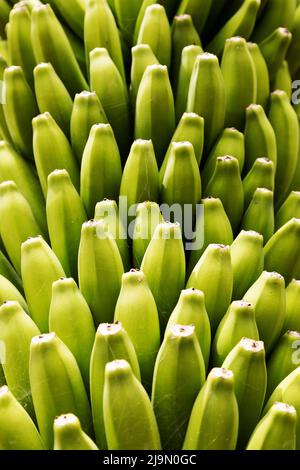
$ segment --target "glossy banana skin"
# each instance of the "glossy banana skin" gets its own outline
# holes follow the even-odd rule
[[[262,54],[258,45],[252,42],[248,42],[247,45],[252,58],[254,63],[256,74],[258,87],[257,85],[257,92],[256,103],[262,106],[266,111],[269,100],[270,92],[270,80],[268,68],[265,60]]]
[[[245,230],[253,230],[259,233],[263,236],[264,243],[267,243],[274,233],[275,222],[274,221],[274,193],[266,188],[258,188],[255,192],[247,210],[245,213],[242,223],[242,228]]]
[[[285,59],[277,71],[272,84],[272,89],[275,90],[281,90],[285,91],[291,101],[292,95],[292,79],[288,63]]]
[[[131,51],[132,56],[131,77],[130,91],[132,106],[135,107],[136,100],[140,84],[146,69],[149,65],[159,64],[159,63],[151,48],[148,44],[140,44],[133,47]]]
[[[296,191],[292,191],[278,211],[275,218],[276,225],[276,229],[278,230],[293,218],[300,218],[300,192]]]
[[[87,434],[83,432],[80,422],[76,416],[70,413],[66,415],[62,415],[54,419],[54,450],[74,451],[99,450],[97,446]]]
[[[107,364],[105,370],[105,378],[103,402],[105,429],[109,450],[157,450],[161,449],[160,439],[157,425],[154,413],[148,395],[140,383],[135,376],[128,362],[124,360],[117,360]],[[127,432],[129,428],[132,432]]]
[[[281,65],[286,56],[288,49],[292,39],[292,34],[286,29],[281,27],[277,29],[259,44],[260,49],[268,67],[270,79],[273,80]]]
[[[195,402],[191,415],[183,447],[184,450],[234,450],[236,446],[238,434],[238,407],[234,391],[234,377],[231,371],[224,369],[213,369],[210,373]],[[218,415],[218,420],[215,419]]]
[[[243,180],[243,187],[245,199],[245,208],[248,208],[252,200],[255,193],[258,188],[264,188],[273,192],[275,188],[275,168],[273,162],[267,158],[263,157],[264,158],[258,158],[254,163],[251,169],[248,173]]]

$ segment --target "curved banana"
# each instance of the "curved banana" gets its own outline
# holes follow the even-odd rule
[[[153,52],[151,48],[148,44],[140,44],[133,47],[131,51],[132,55],[131,76],[130,92],[131,96],[131,100],[133,108],[134,108],[136,104],[136,100],[140,84],[146,69],[149,65],[159,64],[159,63]]]
[[[288,29],[281,27],[275,30],[265,39],[260,43],[259,42],[259,47],[268,67],[270,79],[273,80],[278,70],[286,56],[289,47],[292,39],[292,35]]]
[[[76,451],[99,450],[95,443],[91,439],[82,429],[79,419],[73,414],[69,413],[55,418],[54,423],[54,450],[72,451]]]
[[[252,200],[256,190],[259,188],[264,188],[269,190],[273,192],[275,188],[275,170],[274,163],[269,159],[265,157],[257,159],[254,163],[251,169],[244,179],[243,182],[243,187],[245,198],[245,208],[248,208]]]
[[[268,1],[262,13],[260,20],[255,28],[254,32],[252,37],[255,42],[259,42],[265,39],[269,35],[277,28],[281,26],[282,27],[289,28],[292,24],[296,8],[296,0],[288,0],[284,2],[280,0],[268,0]]]
[[[276,228],[278,230],[293,218],[300,218],[300,192],[296,191],[292,191],[278,211],[275,218]]]
[[[50,4],[55,8],[74,32],[81,38],[83,38],[84,22],[85,13],[88,1],[84,0],[50,0]]]
[[[2,303],[6,301],[14,301],[18,302],[23,309],[28,313],[28,307],[26,303],[25,299],[22,294],[12,282],[2,275],[0,275],[0,303]]]
[[[201,34],[206,24],[207,19],[209,15],[210,10],[212,7],[212,0],[181,0],[179,7],[177,11],[177,15],[181,15],[186,14],[191,15],[195,27],[199,34]]]

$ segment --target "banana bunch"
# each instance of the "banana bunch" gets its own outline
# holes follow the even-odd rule
[[[0,0],[0,450],[300,450],[300,2],[295,0],[83,0]]]

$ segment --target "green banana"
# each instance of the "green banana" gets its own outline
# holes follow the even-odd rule
[[[118,29],[113,15],[107,3],[107,0],[86,0],[86,10],[84,18],[84,42],[85,46],[87,63],[89,63],[90,53],[94,48],[106,48],[113,62],[117,68],[123,80],[125,81],[125,72],[120,39]]]
[[[204,187],[208,184],[214,172],[216,166],[217,158],[222,156],[229,155],[234,157],[239,161],[240,172],[244,171],[243,170],[245,159],[245,148],[244,135],[235,128],[226,128],[221,134],[211,151],[205,163],[201,176]]]
[[[17,289],[22,293],[23,289],[21,278],[5,255],[1,250],[0,252],[0,275],[4,276],[7,280],[14,284]]]
[[[225,46],[226,40],[235,36],[239,36],[248,39],[251,35],[254,28],[257,15],[260,5],[260,0],[245,0],[242,4],[239,10],[233,15],[216,35],[209,43],[206,47],[208,51],[220,56]]]
[[[274,234],[275,221],[274,223],[274,193],[266,188],[258,188],[255,192],[248,208],[244,215],[242,223],[242,228],[245,230],[253,230],[261,234],[264,240],[265,245]]]
[[[81,72],[86,80],[87,70],[85,52],[84,46],[82,40],[65,24],[63,24],[63,28],[69,42],[71,46],[73,53],[75,55],[76,61],[78,62]]]
[[[47,243],[40,237],[31,238],[22,244],[21,251],[21,271],[25,295],[31,316],[39,328],[41,332],[48,332],[48,327],[49,308],[52,294],[52,283],[60,278],[66,276],[59,261]]]
[[[88,389],[89,383],[89,373],[90,357],[93,346],[95,334],[95,329],[92,316],[88,305],[73,279],[63,278],[54,282],[52,286],[52,295],[49,310],[49,331],[54,331],[70,350],[74,356],[80,369],[85,384]]]
[[[105,365],[111,361],[118,359],[124,359],[129,363],[137,379],[140,380],[140,371],[138,361],[134,347],[127,333],[122,327],[121,323],[115,324],[100,324],[97,330],[94,344],[91,356],[90,365],[90,392],[92,409],[93,421],[97,445],[103,450],[107,449],[107,440],[104,427],[103,404],[104,385],[105,377]]]
[[[182,51],[181,60],[178,79],[177,89],[175,95],[175,103],[176,119],[178,123],[187,108],[189,89],[194,67],[197,57],[203,53],[202,47],[195,45],[190,45],[185,47]]]
[[[31,18],[31,34],[32,42],[35,58],[38,63],[43,62],[50,62],[68,90],[72,99],[73,99],[76,93],[84,90],[88,90],[88,85],[77,61],[69,41],[59,21],[56,17],[50,5],[39,4],[33,8]]]
[[[300,280],[293,279],[289,284],[286,289],[286,312],[285,321],[283,327],[282,332],[291,331],[300,331],[300,312],[299,308],[300,302],[299,304],[300,294]]]
[[[1,100],[0,105],[0,127],[1,139],[12,145],[14,145],[14,144],[7,125],[4,112],[5,101],[5,97],[3,87],[3,83],[2,86],[2,90],[0,90],[0,96]],[[6,60],[5,60],[3,56],[0,55],[0,78],[3,82],[3,78],[4,72],[8,65]]]
[[[2,0],[0,4],[0,35],[1,37],[5,37],[6,35],[5,27],[9,20],[10,10],[11,12],[11,6],[7,0]]]
[[[91,439],[82,429],[79,419],[73,414],[69,413],[69,414],[58,416],[54,421],[54,450],[76,451],[99,450],[95,443]]]
[[[50,0],[50,4],[55,8],[74,32],[81,38],[83,37],[84,21],[85,13],[87,2],[86,0]]]
[[[153,378],[152,397],[152,403],[160,434],[162,446],[165,450],[181,449],[184,439],[190,415],[196,398],[205,381],[205,367],[203,358],[199,343],[196,335],[194,326],[189,326],[175,325],[166,333],[165,337],[157,356]]]
[[[300,192],[296,191],[292,191],[280,208],[277,213],[275,219],[276,226],[276,230],[278,230],[289,221],[294,217],[296,218],[300,218]]]
[[[105,370],[105,378],[103,404],[105,431],[109,450],[161,450],[159,433],[154,413],[148,395],[140,383],[135,376],[129,364],[126,360],[117,360],[107,364]]]
[[[205,302],[206,308],[210,321],[213,336],[217,327],[224,316],[230,304],[232,298],[233,280],[233,276],[230,253],[230,247],[222,245],[210,244],[207,248],[193,270],[187,284],[187,288],[195,288],[203,291],[205,298]]]
[[[158,164],[160,166],[175,129],[175,115],[173,95],[168,75],[168,70],[166,66],[158,65],[155,64],[147,67],[140,84],[137,96],[136,104],[135,127],[135,139],[151,139],[153,143]],[[161,131],[162,127],[164,130],[163,134]]]
[[[256,103],[262,106],[266,111],[269,100],[270,92],[270,81],[268,68],[265,60],[262,54],[258,45],[252,42],[248,42],[247,45],[255,67],[256,76],[257,80],[257,92]]]
[[[245,177],[243,181],[243,185],[245,200],[245,208],[248,208],[252,200],[256,190],[259,188],[264,188],[269,190],[273,192],[275,188],[275,170],[274,163],[269,159],[265,157],[257,159],[254,163],[250,171]]]
[[[21,269],[21,245],[27,238],[36,236],[43,235],[41,230],[35,218],[28,202],[18,189],[15,183],[11,181],[0,183],[0,211],[2,216],[0,219],[0,234],[6,250],[12,263],[19,274]]]
[[[50,114],[47,112],[34,118],[32,122],[33,126],[33,147],[34,155],[37,171],[45,198],[47,194],[47,183],[48,175],[53,171],[57,169],[63,169],[67,170],[76,189],[79,189],[79,170],[69,142],[66,137],[53,118]],[[51,142],[51,147],[49,146],[49,142]]]
[[[196,236],[194,240],[203,239],[202,246],[198,248],[191,250],[188,268],[188,274],[190,274],[203,254],[206,249],[210,244],[217,243],[225,245],[231,245],[233,242],[233,235],[231,225],[220,199],[209,197],[202,200],[203,211],[199,215],[197,219],[195,231]]]
[[[196,113],[200,116],[204,118],[205,132],[204,147],[208,152],[214,144],[217,138],[224,128],[225,112],[226,107],[225,96],[225,85],[217,57],[209,53],[205,53],[197,56],[191,78],[189,89],[187,105],[187,111]]]
[[[151,388],[152,379],[155,361],[160,345],[160,328],[157,308],[154,299],[147,282],[146,277],[142,271],[132,270],[122,276],[122,285],[119,297],[116,305],[114,317],[114,322],[120,322],[128,334],[131,340],[136,352],[140,367],[142,382],[146,389]]]
[[[156,4],[151,5],[146,8],[145,13],[140,26],[137,39],[136,44],[148,44],[151,48],[154,54],[162,65],[169,67],[171,62],[171,30],[164,6]]]
[[[109,124],[95,124],[92,128],[83,154],[81,168],[81,175],[80,194],[88,216],[92,217],[94,214],[96,203],[100,201],[106,196],[116,200],[119,193],[122,174],[121,160],[119,151],[112,128]]]
[[[258,84],[254,62],[247,46],[246,40],[241,37],[234,37],[226,40],[225,47],[222,59],[221,66],[225,84],[226,100],[226,108],[225,127],[235,126],[238,130],[243,130],[246,116],[245,109],[251,104],[256,102]],[[248,78],[242,84],[240,78],[241,74]]]
[[[121,75],[117,67],[109,55],[107,49],[103,48],[96,48],[90,52],[90,76],[91,90],[95,91],[102,105],[108,120],[112,127],[122,155],[127,155],[129,144],[130,125],[129,106],[129,96],[127,88]],[[106,86],[109,82],[110,86]]]
[[[285,58],[292,39],[292,35],[289,30],[282,27],[277,29],[259,44],[259,47],[268,67],[270,79],[273,80],[282,63]]]
[[[249,302],[252,303],[255,309],[255,315],[260,339],[265,343],[265,349],[268,354],[271,351],[279,337],[284,323],[286,309],[285,286],[284,278],[279,273],[264,271],[257,280],[244,295],[244,299]]]
[[[33,450],[44,450],[44,445],[34,423],[24,409],[9,390],[7,386],[0,387],[0,449],[8,451]]]
[[[244,196],[243,185],[241,179],[239,163],[236,158],[229,156],[217,157],[215,170],[209,182],[204,190],[205,198],[210,196],[218,198],[222,201],[225,210],[232,226],[233,232],[236,232],[241,222],[244,209]],[[231,191],[228,193],[228,187],[231,187]]]
[[[183,450],[234,450],[236,446],[238,434],[238,407],[234,392],[234,379],[233,374],[230,370],[222,369],[213,369],[210,373],[195,402],[191,415],[183,447]]]
[[[84,431],[91,434],[91,413],[87,395],[78,366],[74,357],[70,351],[54,333],[44,335],[37,336],[32,339],[30,350],[29,371],[31,388],[33,401],[38,425],[42,439],[47,449],[53,448],[54,438],[53,426],[54,418],[66,411],[73,413],[79,418]]]
[[[300,131],[299,133],[299,145],[298,158],[297,165],[294,176],[293,180],[290,186],[290,191],[294,190],[296,191],[300,190]],[[299,128],[300,130],[300,116],[297,114]],[[294,105],[294,108],[297,113],[297,111],[297,105]]]
[[[258,341],[259,339],[259,334],[255,318],[255,311],[253,305],[244,301],[234,301],[229,307],[226,314],[220,323],[216,332],[212,346],[211,357],[211,364],[215,367],[221,367],[228,355],[242,339],[246,337],[253,338],[253,340]]]
[[[115,241],[108,229],[106,222],[103,220],[86,222],[82,227],[78,259],[79,287],[89,306],[92,312],[96,326],[101,322],[112,321],[115,307],[121,286],[121,280],[123,273],[123,266],[122,259]]]
[[[124,35],[125,39],[128,44],[132,44],[135,26],[139,12],[143,2],[143,0],[134,0],[130,2],[125,4],[123,0],[114,0],[114,5],[115,13],[118,23],[122,33]]]
[[[135,107],[139,87],[145,71],[148,66],[156,64],[160,64],[159,63],[153,52],[151,48],[148,44],[140,44],[133,47],[132,52],[131,78],[130,90],[132,106]]]
[[[14,301],[18,302],[23,309],[27,312],[28,312],[28,307],[24,298],[20,291],[15,286],[12,282],[2,275],[0,275],[0,304],[6,301]]]
[[[48,187],[46,203],[46,207],[48,226],[52,249],[60,261],[66,274],[77,278],[77,259],[82,225],[87,219],[83,204],[79,196],[70,179],[69,175],[66,170],[56,170],[48,176]]]
[[[277,163],[277,147],[276,136],[271,124],[266,115],[262,106],[260,105],[251,104],[246,110],[245,141],[245,168],[248,173],[258,158],[265,157],[272,161],[276,171]]]
[[[223,367],[231,369],[234,375],[234,389],[238,404],[239,410],[239,430],[238,447],[244,449],[252,432],[260,417],[265,397],[267,380],[267,373],[265,359],[265,351],[263,342],[251,339],[243,338],[234,348],[229,354],[223,363]]]
[[[73,104],[73,102],[66,88],[61,80],[58,76],[50,63],[44,63],[36,66],[34,70],[34,79],[35,93],[40,113],[49,112],[67,137],[69,136],[70,130],[70,122]]]
[[[195,27],[199,34],[201,34],[206,24],[209,13],[212,6],[212,0],[199,0],[201,1],[193,0],[181,0],[179,7],[177,11],[177,15],[181,15],[186,14],[191,15]]]
[[[300,30],[300,6],[298,3],[293,22],[290,28],[292,35],[292,40],[287,53],[286,58],[289,66],[290,72],[293,75],[299,69],[300,65],[299,56],[300,50],[299,46]]]
[[[138,205],[136,209],[136,218],[134,224],[132,235],[132,247],[134,267],[138,268],[141,266],[145,253],[154,234],[156,228],[159,224],[163,222],[163,218],[160,211],[160,208],[157,203],[148,201]]]
[[[272,85],[272,89],[275,90],[281,90],[285,91],[288,96],[288,97],[291,101],[292,95],[292,78],[289,69],[288,61],[284,60],[277,71],[275,76],[274,77]]]
[[[102,106],[95,92],[84,91],[75,95],[75,97],[70,122],[70,128],[71,140],[73,151],[79,163],[81,163],[84,150],[89,137],[90,131],[93,125],[102,123],[106,124],[108,121]]]
[[[2,364],[6,382],[10,390],[31,417],[34,419],[34,413],[29,380],[29,355],[31,339],[40,333],[38,328],[33,321],[22,308],[18,302],[14,301],[7,301],[2,304],[0,308],[0,342],[5,345],[5,357]]]
[[[148,7],[157,3],[156,0],[142,0],[142,3],[137,17],[135,26],[134,30],[133,39],[133,43],[136,44],[138,39],[139,34],[142,22],[144,18],[146,10]],[[113,2],[116,0],[110,0]]]
[[[300,220],[293,218],[276,232],[264,248],[265,262],[265,268],[269,270],[275,270],[284,276],[287,283],[291,281],[294,277],[299,280],[300,276],[299,255]]]
[[[263,40],[274,31],[277,27],[284,27],[289,28],[292,24],[296,8],[296,0],[286,0],[284,3],[280,0],[268,0],[261,17],[255,29],[252,37],[255,42],[259,42]]]
[[[127,240],[127,232],[120,213],[116,202],[111,200],[105,199],[97,204],[95,210],[95,215],[94,220],[98,221],[103,219],[106,223],[110,232],[115,240],[122,258],[124,270],[129,270],[131,264],[129,248]]]
[[[22,68],[18,66],[12,66],[5,69],[3,77],[5,85],[3,110],[8,129],[16,148],[27,158],[33,160],[32,137],[32,129],[31,122],[34,117],[38,114],[38,110],[35,98],[30,87],[25,78]],[[20,108],[22,109],[22,113],[20,113]]]
[[[270,409],[266,415],[258,424],[252,434],[247,446],[247,450],[280,450],[285,451],[296,450],[296,432],[297,414],[295,408],[285,403],[276,402]]]

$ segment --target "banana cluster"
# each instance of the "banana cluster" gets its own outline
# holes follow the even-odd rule
[[[0,450],[181,450],[300,450],[300,91],[300,0],[80,0],[20,1],[0,0],[0,250]]]

